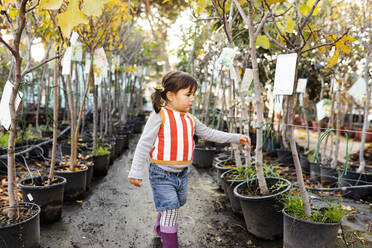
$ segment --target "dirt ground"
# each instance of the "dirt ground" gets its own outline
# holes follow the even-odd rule
[[[141,189],[130,185],[127,178],[130,169],[131,161],[138,137],[131,141],[129,150],[114,162],[107,176],[94,182],[91,190],[85,197],[81,203],[76,202],[64,204],[62,219],[58,223],[41,226],[41,246],[53,248],[103,248],[129,247],[127,248],[161,247],[160,242],[153,232],[153,226],[156,217],[156,213],[152,198],[152,193],[147,174]],[[244,220],[243,216],[236,216],[232,214],[230,204],[223,192],[219,190],[214,179],[214,170],[198,170],[192,166],[189,178],[188,202],[181,208],[179,224],[179,239],[180,247],[196,248],[201,247],[252,247],[273,248],[282,247],[282,241],[265,241],[256,239],[246,231]]]

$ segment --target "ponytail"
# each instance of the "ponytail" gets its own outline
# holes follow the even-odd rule
[[[155,89],[155,91],[156,92],[152,93],[151,98],[153,105],[153,107],[156,113],[159,113],[162,106],[162,99],[163,91],[160,89]]]

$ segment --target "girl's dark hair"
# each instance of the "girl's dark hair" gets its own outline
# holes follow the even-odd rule
[[[190,75],[184,72],[178,71],[173,72],[169,72],[163,77],[162,82],[162,87],[156,88],[155,91],[151,96],[153,107],[156,113],[159,113],[161,108],[167,100],[166,94],[169,92],[177,93],[179,90],[184,89],[190,88],[190,93],[195,92],[197,88],[197,81]]]

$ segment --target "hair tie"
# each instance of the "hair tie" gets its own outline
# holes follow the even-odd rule
[[[160,85],[156,85],[156,87],[154,88],[156,91],[163,92],[164,91],[164,87]]]

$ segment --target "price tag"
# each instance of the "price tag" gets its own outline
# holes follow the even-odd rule
[[[274,91],[273,93],[277,95],[291,95],[293,94],[293,90],[295,75],[297,55],[297,53],[293,53],[291,54],[287,54],[279,55],[277,59],[274,84]]]
[[[10,113],[9,104],[13,88],[13,84],[8,81],[7,81],[5,85],[0,103],[0,112],[1,110],[0,121],[1,125],[6,129],[9,130],[11,123],[11,117]],[[17,110],[20,104],[23,94],[22,92],[18,92],[18,93],[15,100],[15,109]]]

